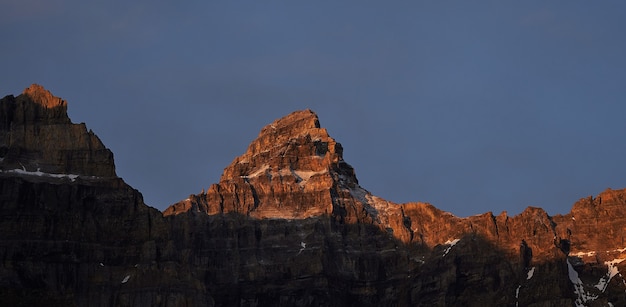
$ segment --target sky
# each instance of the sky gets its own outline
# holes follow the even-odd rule
[[[0,96],[19,94],[34,82],[68,101],[68,114],[74,123],[85,122],[115,154],[117,174],[142,193],[147,204],[161,210],[218,182],[223,169],[237,156],[242,154],[263,126],[293,111],[309,108],[318,114],[322,126],[344,147],[344,159],[354,167],[361,186],[380,197],[398,203],[413,201],[427,202],[461,217],[487,212],[517,214],[529,206],[543,207],[550,215],[565,214],[578,199],[598,194],[607,188],[626,189],[626,39],[626,1],[158,1],[0,0]]]

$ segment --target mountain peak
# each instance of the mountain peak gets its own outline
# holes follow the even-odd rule
[[[319,118],[315,112],[309,109],[295,111],[281,118],[276,120],[272,123],[266,126],[262,129],[261,134],[266,133],[266,130],[272,129],[270,130],[284,129],[291,128],[292,131],[296,131],[320,128]]]
[[[208,214],[235,212],[259,218],[302,218],[334,213],[340,198],[352,198],[350,189],[354,189],[354,194],[363,197],[370,193],[359,187],[353,168],[342,159],[343,147],[331,137],[325,128],[321,128],[317,115],[309,109],[291,113],[262,128],[257,138],[253,140],[244,154],[234,159],[232,163],[225,168],[219,183],[211,186],[206,193],[193,196],[186,200],[170,206],[163,214],[167,215],[176,214],[187,211],[203,211]]]
[[[550,216],[542,208],[530,207],[512,218],[504,212],[495,217],[492,212],[460,218],[426,203],[394,204],[373,195],[358,185],[353,169],[342,159],[342,148],[320,125],[316,114],[309,110],[294,112],[264,127],[245,153],[228,165],[219,183],[168,208],[162,215],[189,214],[165,218],[143,204],[140,194],[115,177],[112,153],[82,124],[71,124],[63,108],[58,108],[48,92],[36,87],[17,97],[8,96],[0,101],[0,146],[1,228],[6,239],[0,241],[0,251],[4,252],[3,287],[9,295],[0,296],[0,305],[13,305],[25,301],[41,305],[96,305],[121,299],[141,305],[151,305],[168,295],[175,305],[261,305],[284,306],[319,305],[470,305],[537,305],[555,306],[624,304],[626,283],[622,275],[626,261],[626,190],[607,190],[595,197],[582,198],[567,215]]]
[[[67,108],[67,102],[60,98],[53,95],[50,91],[46,90],[43,86],[37,84],[33,84],[27,88],[23,91],[22,95],[27,96],[31,101],[36,103],[44,107],[49,109],[59,107]]]
[[[250,180],[269,169],[286,172],[300,171],[319,172],[326,170],[333,164],[343,161],[341,145],[329,136],[326,128],[320,128],[319,119],[313,111],[308,110],[297,111],[275,121],[263,128],[256,139],[252,141],[245,153],[234,160],[225,170],[220,181],[223,182],[244,177]]]
[[[0,99],[0,114],[4,120],[0,124],[0,172],[14,172],[32,177],[61,178],[74,178],[78,176],[101,177],[116,177],[114,164],[113,155],[93,132],[87,130],[85,123],[77,124],[72,123],[67,114],[67,104],[65,100],[55,96],[40,85],[34,84],[24,90],[22,94],[16,97],[10,95]]]

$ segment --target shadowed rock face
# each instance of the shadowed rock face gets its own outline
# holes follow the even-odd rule
[[[0,159],[2,159],[0,170],[7,171],[15,169],[33,173],[37,171],[48,174],[86,175],[101,177],[116,177],[112,151],[107,149],[93,132],[87,130],[85,124],[72,124],[67,114],[67,103],[60,98],[56,97],[39,85],[32,85],[17,97],[7,96],[0,101]]]
[[[264,127],[242,156],[236,158],[224,171],[219,182],[204,192],[170,206],[163,214],[144,204],[140,193],[115,176],[112,153],[83,125],[72,124],[66,114],[66,102],[34,84],[18,97],[8,96],[0,100],[0,154],[0,234],[0,305],[103,306],[515,306],[626,305],[625,282],[621,274],[625,258],[625,190],[606,190],[596,197],[582,198],[567,215],[549,216],[543,209],[530,207],[517,216],[485,214],[461,218],[425,203],[396,204],[376,197],[359,185],[353,168],[343,160],[342,147],[321,127],[316,114],[309,110],[294,112]]]

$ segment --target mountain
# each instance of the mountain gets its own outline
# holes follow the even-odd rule
[[[626,190],[607,190],[594,197],[581,198],[566,215],[550,216],[540,208],[529,207],[517,216],[487,213],[462,219],[424,202],[398,204],[381,199],[359,185],[354,169],[343,159],[343,148],[320,125],[317,115],[311,110],[296,111],[264,127],[245,152],[224,169],[220,181],[206,190],[170,206],[162,213],[144,204],[141,194],[116,176],[112,154],[84,124],[72,124],[66,113],[67,103],[35,84],[16,97],[7,96],[0,100],[0,231],[0,256],[0,305],[21,306],[44,305],[55,306],[469,306],[626,306],[626,281],[622,275],[626,257]]]

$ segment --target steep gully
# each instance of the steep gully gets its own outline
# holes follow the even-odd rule
[[[321,128],[316,114],[309,110],[294,112],[264,127],[242,156],[236,158],[224,171],[219,183],[168,208],[162,213],[145,205],[140,194],[115,175],[113,155],[84,124],[72,124],[66,113],[67,103],[35,84],[16,97],[6,96],[0,102],[0,231],[0,256],[0,305],[36,305],[45,301],[48,305],[107,306],[347,306],[374,306],[501,305],[505,306],[626,305],[626,283],[621,275],[625,230],[625,190],[606,190],[596,197],[582,198],[567,215],[549,216],[543,209],[530,207],[517,216],[485,214],[460,219],[427,203],[396,204],[376,197],[359,185],[353,168],[342,159],[343,148]]]

